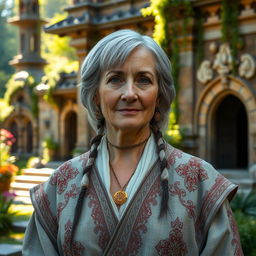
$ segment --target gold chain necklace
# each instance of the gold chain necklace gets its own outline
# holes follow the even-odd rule
[[[126,202],[128,197],[128,195],[125,189],[127,186],[129,182],[134,174],[136,169],[135,169],[130,177],[123,187],[121,185],[111,164],[109,161],[110,168],[118,184],[118,185],[120,188],[121,189],[116,192],[115,192],[113,196],[112,196],[114,201],[116,205],[120,206]]]

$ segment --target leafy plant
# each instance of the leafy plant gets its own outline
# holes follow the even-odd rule
[[[255,241],[256,233],[256,218],[251,216],[249,216],[238,210],[234,212],[234,216],[236,220],[240,237],[242,248],[245,256],[255,256],[256,254],[256,245]]]
[[[13,202],[15,195],[16,197],[15,193],[5,192],[1,193],[0,194],[0,236],[3,235],[4,235],[10,232],[12,224],[12,217],[14,216],[15,212],[11,212],[10,209],[10,207]]]
[[[57,148],[58,150],[59,144],[50,137],[49,137],[45,139],[42,144],[43,150],[43,157],[42,161],[44,165],[46,163],[48,162],[54,158],[56,154],[55,155]]]
[[[58,149],[58,145],[59,146],[57,142],[56,142],[50,137],[46,138],[43,142],[43,147],[50,150],[54,150]]]
[[[252,192],[247,195],[246,195],[242,193],[237,194],[231,203],[232,210],[238,212],[238,211],[244,214],[256,217],[256,193],[254,192]]]

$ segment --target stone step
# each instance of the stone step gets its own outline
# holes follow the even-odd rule
[[[14,200],[14,203],[17,204],[30,205],[32,204],[31,200],[29,196],[24,196],[25,197],[21,196],[16,196]],[[29,191],[28,194],[29,195]]]
[[[31,204],[30,196],[29,194],[29,190],[38,184],[40,184],[48,180],[49,176],[53,173],[54,169],[50,168],[29,168],[23,170],[23,175],[20,175],[16,176],[14,182],[11,183],[11,189],[15,192],[17,196],[15,198],[14,202],[17,203],[27,204]]]
[[[24,183],[39,184],[46,181],[49,178],[45,176],[35,176],[23,175],[19,175],[15,177],[15,182],[18,183]]]
[[[48,177],[53,173],[54,169],[50,168],[42,168],[38,169],[34,168],[27,168],[29,169],[24,169],[23,171],[23,175],[36,176],[43,176]]]
[[[26,183],[12,182],[11,185],[11,189],[14,190],[15,194],[17,190],[28,191],[35,186],[37,185],[33,183]]]
[[[22,245],[14,244],[0,244],[0,256],[22,256]]]
[[[25,232],[26,228],[28,225],[29,221],[16,221],[18,222],[13,222],[12,225],[12,229],[14,232],[23,233]]]

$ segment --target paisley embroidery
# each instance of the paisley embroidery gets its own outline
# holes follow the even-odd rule
[[[212,186],[208,192],[207,190],[202,200],[202,204],[200,213],[198,217],[197,218],[195,225],[196,233],[198,244],[201,244],[202,241],[206,231],[205,228],[205,224],[214,207],[214,208],[219,206],[216,205],[217,201],[221,198],[223,194],[231,184],[231,182],[221,175],[219,174],[215,180],[215,182]]]
[[[64,192],[68,185],[68,182],[76,177],[79,173],[78,169],[77,168],[73,168],[70,160],[59,167],[58,171],[57,171],[51,176],[50,183],[52,185],[57,185],[57,192],[58,194],[62,194]]]
[[[194,157],[191,157],[191,158],[187,164],[180,164],[175,170],[183,179],[184,177],[184,184],[188,191],[191,192],[197,190],[198,186],[198,183],[208,179],[208,175],[204,168],[202,166],[202,160],[198,158]]]
[[[229,220],[232,231],[233,238],[231,244],[236,247],[235,248],[234,256],[243,256],[242,249],[241,247],[239,235],[237,225],[233,216],[232,210],[229,208],[227,213]]]
[[[195,210],[196,206],[192,203],[194,202],[190,200],[184,200],[184,197],[186,197],[186,191],[183,189],[179,188],[180,183],[181,182],[177,181],[175,183],[170,185],[169,187],[169,191],[172,196],[178,195],[180,203],[185,207],[188,213],[189,217],[193,218],[194,221],[196,219],[196,215]]]
[[[175,221],[171,222],[171,230],[169,234],[169,238],[165,240],[161,240],[155,247],[158,253],[158,255],[163,256],[171,255],[174,256],[182,256],[186,255],[188,251],[185,243],[183,239],[183,235],[182,231],[183,227],[183,223],[180,220],[178,216]]]
[[[152,212],[151,207],[157,205],[157,201],[156,199],[158,195],[159,197],[160,191],[160,183],[159,179],[157,179],[151,188],[141,207],[136,220],[133,228],[131,234],[129,242],[127,245],[127,251],[122,255],[137,255],[139,249],[142,245],[142,242],[141,233],[146,233],[147,231],[147,224],[148,220],[152,214]],[[118,253],[114,254],[118,256]]]
[[[50,202],[46,193],[43,188],[44,184],[41,184],[33,188],[35,196],[35,199],[38,205],[38,209],[39,208],[44,220],[46,220],[49,228],[51,229],[53,234],[57,234],[58,226],[57,217],[53,215],[52,211],[50,207]]]
[[[175,164],[176,160],[176,158],[181,158],[183,153],[181,153],[183,152],[179,150],[174,148],[173,150],[168,157],[167,160],[168,165],[171,166]]]
[[[98,244],[101,249],[104,249],[110,239],[110,235],[104,218],[103,209],[102,209],[98,198],[94,187],[92,186],[90,187],[89,196],[88,195],[89,199],[90,200],[88,206],[93,209],[92,210],[91,216],[92,216],[95,226],[94,230],[95,234],[98,234],[99,236],[98,240]]]
[[[72,223],[69,219],[65,225],[65,231],[63,247],[64,256],[81,256],[83,253],[85,249],[85,248],[80,242],[72,240],[72,246],[71,243],[71,237]]]
[[[71,187],[71,189],[66,192],[64,196],[64,200],[66,201],[62,202],[59,202],[57,208],[57,217],[59,218],[63,210],[67,205],[69,201],[70,198],[76,198],[79,194],[80,189],[74,184],[72,184]]]

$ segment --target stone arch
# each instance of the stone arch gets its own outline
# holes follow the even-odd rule
[[[37,153],[38,143],[38,126],[37,121],[34,117],[31,112],[28,108],[24,106],[20,106],[19,109],[16,105],[15,108],[9,116],[4,122],[4,127],[8,128],[7,129],[16,133],[15,136],[17,141],[13,153],[21,154],[22,153],[35,154]]]
[[[74,143],[72,139],[77,138],[78,130],[78,123],[77,125],[78,117],[77,119],[78,107],[76,103],[75,103],[71,100],[69,100],[61,113],[60,118],[60,154],[61,158],[69,158],[71,155],[70,148],[75,146],[70,144]],[[76,125],[69,128],[75,129],[71,138],[67,138],[67,129],[68,131],[67,123],[69,119],[73,116],[73,118],[75,114]],[[73,135],[77,135],[75,136],[73,136]]]
[[[19,138],[18,137],[18,125],[16,120],[15,119],[11,121],[9,127],[10,132],[14,135],[15,141],[12,146],[11,151],[13,153],[17,153],[18,151]]]
[[[255,98],[253,93],[245,83],[239,79],[232,76],[227,76],[226,84],[222,82],[223,80],[219,77],[210,82],[205,88],[202,92],[197,102],[196,107],[195,113],[194,124],[195,130],[198,137],[199,149],[199,155],[209,161],[212,161],[213,129],[213,116],[218,106],[223,99],[229,95],[232,95],[238,98],[244,106],[247,115],[248,127],[248,164],[252,163],[256,161],[256,157],[255,150],[253,146],[256,142],[256,105]]]

